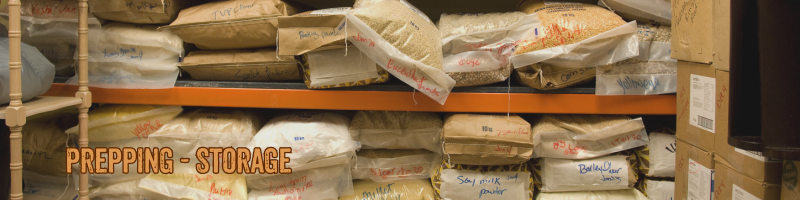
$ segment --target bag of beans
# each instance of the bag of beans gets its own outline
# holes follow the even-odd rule
[[[515,46],[527,32],[533,31],[534,27],[541,26],[537,14],[526,15],[522,12],[509,12],[507,13],[465,14],[442,14],[438,26],[442,34],[444,71],[456,81],[456,87],[482,85],[501,82],[507,79],[512,71],[509,57],[513,54]]]
[[[648,198],[636,189],[627,189],[623,190],[614,190],[592,191],[564,192],[547,193],[545,192],[539,193],[536,200],[584,200],[588,199],[595,200],[648,200]]]
[[[290,16],[284,16],[278,17],[278,51],[280,55],[301,55],[313,51],[327,50],[332,48],[337,49],[346,46],[346,42],[344,32],[337,29],[337,26],[340,25],[346,14],[351,8],[349,7],[338,7],[305,12]]]
[[[623,115],[544,115],[533,120],[533,142],[535,145],[535,157],[570,159],[585,159],[594,158],[646,145],[649,140],[641,118],[631,119]]]
[[[529,167],[527,163],[511,165],[487,166],[454,164],[444,161],[441,165],[435,172],[431,180],[435,192],[440,199],[449,200],[472,199],[509,200],[528,200],[533,198],[533,181]]]
[[[531,126],[527,121],[516,115],[512,116],[502,115],[476,114],[454,114],[447,117],[443,129],[444,147],[445,160],[457,164],[480,165],[505,165],[522,163],[526,162],[530,159],[533,152],[534,144],[532,140]]]
[[[634,171],[636,160],[635,155],[610,155],[607,156],[583,160],[577,160],[550,158],[542,158],[532,161],[534,168],[534,184],[543,192],[593,191],[598,190],[618,190],[632,188],[636,183],[638,179],[638,174]]]
[[[335,49],[309,52],[302,55],[302,62],[304,82],[309,89],[319,89],[367,85],[386,82],[389,78],[389,73],[357,49],[350,49],[349,55],[344,47]]]
[[[143,24],[166,24],[175,20],[180,10],[193,5],[194,1],[188,0],[140,0],[136,1],[114,0],[104,0],[100,1],[89,1],[90,10],[98,17],[103,19],[130,23]]]
[[[168,26],[162,28],[171,30],[186,42],[195,44],[199,48],[205,50],[212,50],[256,48],[275,46],[276,42],[278,17],[292,15],[297,9],[279,0],[239,0],[237,1],[217,1],[196,6],[181,10],[176,20]]]
[[[672,16],[671,9],[672,6],[670,0],[600,0],[598,5],[607,7],[625,19],[635,19],[641,22],[638,18],[656,21],[656,22],[670,24]]]
[[[432,173],[432,169],[440,164],[442,160],[441,155],[437,153],[424,150],[400,150],[378,149],[363,149],[357,152],[357,160],[352,169],[353,179],[371,180],[377,182],[383,182],[407,179],[429,179]]]
[[[363,6],[349,11],[343,24],[337,27],[337,31],[344,29],[347,38],[362,52],[403,82],[413,87],[440,104],[444,104],[454,85],[455,81],[443,72],[441,38],[439,32],[433,23],[409,4],[398,0],[385,0],[368,6]]]
[[[393,111],[358,111],[350,124],[349,131],[352,137],[357,141],[361,143],[363,149],[425,149],[435,152],[441,152],[441,136],[443,123],[439,114],[427,112]]]
[[[22,173],[22,185],[23,189],[22,192],[25,200],[51,200],[74,199],[78,199],[78,195],[77,180],[72,177],[55,176],[40,174],[34,172],[23,170]]]
[[[520,3],[520,9],[524,12],[530,14],[537,13],[542,25],[526,36],[517,45],[511,60],[515,68],[519,68],[538,63],[548,64],[573,69],[606,65],[636,56],[638,52],[636,37],[636,22],[627,23],[611,11],[596,5],[560,2],[549,0],[526,0]]]
[[[341,196],[349,195],[353,195],[353,183],[350,170],[350,164],[348,159],[343,162],[324,162],[320,166],[310,169],[299,170],[294,167],[291,174],[280,174],[268,176],[247,176],[247,187],[251,190],[248,195],[250,200],[273,199],[335,199]]]
[[[414,179],[410,179],[406,180],[397,180],[389,182],[377,182],[366,180],[358,180],[353,182],[354,191],[354,195],[351,195],[339,197],[339,200],[362,200],[385,199],[397,199],[420,200],[436,200],[435,195],[433,189],[432,189],[430,180]]]
[[[641,172],[649,177],[675,177],[675,164],[676,142],[675,132],[665,128],[650,133],[649,137],[649,141],[647,145],[642,147],[636,148],[636,154],[638,158],[639,165],[639,169]]]
[[[183,70],[190,74],[192,79],[196,80],[219,81],[292,81],[301,79],[297,63],[293,56],[277,56],[277,52],[273,49],[244,49],[242,50],[197,51],[192,51],[181,63],[179,67]]]
[[[671,30],[670,25],[662,25],[658,22],[638,22],[639,56],[621,61],[613,64],[597,68],[596,91],[596,95],[646,95],[672,93],[677,92],[677,60],[670,57],[670,46]]]

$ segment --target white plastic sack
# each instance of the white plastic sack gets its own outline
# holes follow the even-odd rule
[[[338,85],[343,83],[356,82],[367,80],[380,78],[376,63],[356,49],[351,49],[349,55],[345,56],[347,49],[334,49],[307,53],[310,76],[309,75],[310,87],[321,87],[331,85]]]
[[[157,31],[155,25],[138,25],[126,24],[117,22],[105,25],[102,31],[89,31],[89,85],[94,87],[111,88],[142,89],[149,89],[172,88],[174,85],[179,73],[178,65],[183,54],[183,42],[179,37],[168,30]],[[67,84],[77,84],[77,76],[67,80]]]
[[[626,189],[624,190],[616,190],[594,191],[567,192],[547,193],[540,193],[536,199],[537,200],[647,200],[649,199],[636,189]]]
[[[574,160],[550,158],[542,158],[541,165],[542,192],[590,191],[599,190],[616,190],[627,189],[633,187],[631,180],[635,183],[636,178],[629,176],[633,173],[628,160],[629,156],[621,155],[615,155],[585,160]]]
[[[45,93],[49,90],[53,82],[55,75],[55,66],[47,60],[36,48],[21,42],[21,69],[22,67],[21,77],[22,101],[26,101]],[[0,39],[0,105],[10,103],[10,73],[8,65],[9,63],[9,39],[4,37]]]
[[[88,135],[90,144],[98,142],[119,142],[131,139],[144,140],[146,141],[150,135],[177,116],[184,110],[181,106],[162,106],[140,105],[120,105],[109,104],[96,108],[89,112]],[[65,133],[78,136],[78,125],[66,130]]]
[[[229,200],[243,200],[247,199],[247,186],[244,177],[240,174],[226,174],[222,173],[218,174],[199,174],[195,172],[185,171],[188,170],[195,170],[187,168],[179,171],[177,164],[175,173],[171,174],[152,174],[148,176],[140,181],[139,188],[153,192],[170,198],[181,199],[204,200],[208,199]]]
[[[676,136],[673,134],[668,134],[665,129],[660,131],[655,131],[650,134],[650,140],[648,144],[649,148],[649,169],[646,176],[655,177],[675,177],[675,157]]]
[[[140,174],[136,172],[137,168],[137,163],[133,163],[128,166],[129,174],[123,174],[123,166],[122,162],[117,164],[113,165],[114,173],[98,174],[88,174],[91,185],[100,185],[111,184],[141,179],[147,176],[149,174]],[[90,142],[88,146],[92,148],[101,147],[116,147],[121,149],[124,147],[129,147],[133,148],[157,146],[155,141],[148,141],[147,139],[141,140],[137,138],[131,138],[131,139],[107,142]],[[73,171],[80,171],[80,164],[72,164]],[[110,160],[108,153],[104,153],[100,155],[106,159],[106,161]],[[108,169],[108,162],[101,163],[102,168]]]
[[[373,12],[370,10],[383,6],[392,6],[394,0],[385,0],[376,4],[357,8],[349,11],[346,15],[346,19],[342,24],[338,26],[337,31],[345,31],[347,39],[355,45],[359,50],[399,79],[439,103],[443,105],[456,82],[440,69],[436,67],[425,64],[408,56],[390,43],[353,13],[366,12]],[[409,42],[417,42],[424,41],[415,37],[441,37],[437,33],[425,36],[401,36],[414,40]],[[404,7],[397,7],[398,11],[414,11],[408,3],[403,3]],[[406,26],[410,28],[414,27],[419,28],[413,21],[409,21]],[[429,22],[421,21],[415,23],[431,23]],[[433,54],[427,56],[442,56]]]
[[[77,182],[71,177],[64,177],[44,175],[33,172],[23,170],[22,176],[22,191],[25,200],[73,200],[78,198],[78,191],[76,187]]]
[[[441,164],[442,160],[441,154],[436,153],[423,150],[360,150],[356,162],[352,169],[353,179],[368,179],[377,182],[387,182],[405,179],[429,179],[435,167]]]
[[[142,200],[163,199],[167,199],[167,197],[139,188],[138,186],[140,183],[140,179],[111,184],[103,185],[96,187],[90,188],[88,197],[93,200]]]
[[[251,191],[248,195],[248,200],[295,199],[335,199],[341,196],[353,194],[353,184],[350,169],[350,164],[345,159],[345,162],[330,162],[315,168],[301,171],[294,169],[292,174],[282,174],[264,177],[257,177],[251,176],[247,177],[247,183],[248,187]]]
[[[511,171],[493,172],[481,172],[469,170],[445,169],[441,171],[441,178],[442,182],[439,189],[442,199],[447,200],[476,199],[501,200],[524,200],[531,199],[529,195],[531,184],[530,178],[531,172],[515,172]]]
[[[677,92],[677,60],[670,57],[670,50],[671,44],[668,42],[644,41],[639,41],[639,56],[632,58],[641,61],[650,61],[623,65],[613,67],[618,69],[605,70],[598,67],[596,81],[596,95],[646,95],[672,93]],[[658,73],[642,73],[620,74],[608,74],[610,71],[621,70],[621,68],[642,69],[648,68],[653,69],[664,69],[664,72]]]
[[[539,157],[569,159],[585,159],[598,157],[625,150],[641,146],[646,145],[649,140],[641,118],[637,118],[599,131],[585,134],[580,134],[569,131],[559,131],[535,133],[533,140],[535,145],[534,150],[534,157]],[[626,130],[621,132],[619,130]]]
[[[663,23],[671,24],[672,13],[671,12],[671,5],[670,1],[660,0],[600,0],[597,5],[605,6],[618,13],[620,13],[641,18],[648,19]]]
[[[675,182],[669,181],[644,180],[646,181],[646,192],[650,200],[673,200],[675,191]]]

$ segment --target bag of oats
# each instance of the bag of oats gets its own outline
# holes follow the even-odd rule
[[[514,53],[514,46],[535,27],[541,26],[537,14],[526,15],[521,12],[509,12],[507,13],[465,14],[442,14],[438,25],[443,38],[442,42],[444,71],[457,82],[455,87],[483,85],[505,81],[510,76],[512,69],[508,58]]]
[[[192,51],[183,61],[178,67],[190,74],[191,78],[195,80],[220,81],[292,81],[301,79],[298,67],[298,63],[293,56],[277,56],[277,52],[274,49],[269,48],[265,49],[222,50],[216,51]]]
[[[188,43],[193,43],[199,48],[205,50],[212,50],[256,48],[275,46],[276,42],[278,17],[292,15],[297,10],[290,5],[278,0],[240,0],[236,1],[220,1],[208,3],[181,10],[176,20],[169,25],[161,28],[170,30],[179,36]]]
[[[442,160],[441,154],[424,150],[400,150],[378,149],[362,149],[357,152],[357,157],[355,165],[352,168],[353,179],[371,180],[377,182],[381,182],[394,181],[408,179],[429,179],[432,173],[432,169],[440,164]]]
[[[100,1],[89,1],[90,10],[99,18],[115,21],[140,24],[165,24],[170,23],[176,19],[180,10],[192,6],[194,1],[188,0],[139,0],[135,1],[117,0],[104,0]]]
[[[363,6],[349,11],[343,24],[337,27],[337,31],[344,29],[347,39],[366,55],[403,82],[413,87],[440,104],[444,103],[456,82],[444,73],[442,65],[442,54],[440,34],[435,25],[420,12],[415,11],[411,5],[398,0],[385,0],[368,6]]]
[[[673,93],[677,92],[677,60],[670,57],[670,47],[671,30],[670,25],[662,25],[656,22],[639,22],[638,25],[639,56],[621,61],[613,64],[597,68],[596,91],[596,95],[647,95]]]
[[[502,115],[474,114],[453,114],[446,118],[443,129],[443,145],[445,160],[457,164],[480,165],[503,165],[516,164],[526,162],[530,159],[534,149],[534,144],[532,140],[531,126],[527,121],[516,115],[512,116]]]
[[[290,16],[284,16],[278,17],[278,51],[280,55],[301,55],[316,50],[338,49],[346,46],[346,42],[344,32],[337,29],[337,26],[340,25],[346,14],[351,8],[349,7],[338,7],[305,12]]]
[[[520,9],[524,12],[531,14],[536,13],[541,21],[541,27],[534,28],[533,32],[525,36],[517,45],[511,60],[515,68],[519,68],[538,63],[548,64],[568,68],[582,68],[606,65],[639,55],[636,40],[636,22],[627,23],[611,11],[599,6],[586,4],[557,2],[549,0],[526,0],[520,3]]]
[[[636,148],[636,153],[639,164],[639,169],[641,172],[649,177],[675,177],[675,159],[676,137],[674,131],[665,128],[650,132],[648,145],[642,147]]]
[[[641,118],[631,119],[623,115],[545,115],[533,120],[534,124],[532,128],[533,132],[533,142],[535,145],[535,157],[539,157],[569,159],[585,159],[594,158],[646,145],[649,140]]]
[[[529,165],[525,163],[510,165],[489,166],[469,165],[454,164],[443,161],[440,167],[435,171],[431,179],[435,193],[440,199],[449,200],[472,199],[509,200],[529,200],[533,198],[533,179],[530,170]]]
[[[656,22],[670,24],[672,16],[671,9],[672,6],[670,1],[660,0],[599,0],[598,5],[607,7],[625,19],[632,19],[639,18],[656,21]]]
[[[581,160],[577,160],[550,158],[545,158],[535,159],[539,162],[532,161],[534,166],[534,184],[543,192],[593,191],[600,190],[618,190],[632,188],[638,180],[638,175],[633,168],[635,167],[636,159],[634,155],[610,155],[591,159]]]
[[[432,189],[430,180],[412,179],[406,180],[397,180],[389,182],[377,182],[366,180],[358,180],[353,182],[354,191],[354,195],[343,196],[338,199],[340,200],[362,200],[385,199],[423,200],[436,200],[435,195],[433,189]]]
[[[319,89],[367,85],[386,82],[389,78],[389,73],[357,49],[351,49],[348,55],[346,48],[337,48],[335,49],[309,52],[302,55],[303,78],[306,85],[309,89]]]
[[[441,152],[441,136],[443,123],[439,114],[427,112],[395,111],[358,111],[355,115],[349,127],[350,135],[357,141],[361,143],[363,149],[425,149],[435,152]]]

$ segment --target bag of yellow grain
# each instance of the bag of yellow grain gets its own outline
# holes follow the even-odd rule
[[[353,182],[354,191],[354,195],[351,195],[339,197],[339,200],[362,200],[385,199],[423,200],[432,200],[436,199],[433,189],[432,189],[430,180],[424,179],[410,179],[408,180],[397,180],[389,182],[377,182],[366,180],[358,180]]]
[[[424,150],[401,150],[379,149],[362,149],[357,152],[357,157],[356,162],[352,168],[352,173],[353,179],[371,180],[377,182],[383,182],[410,179],[430,179],[433,169],[441,163],[442,159],[441,155],[437,153]]]
[[[508,165],[489,166],[469,165],[454,164],[444,161],[441,165],[435,172],[431,180],[434,190],[439,198],[452,200],[461,199],[480,199],[503,200],[528,200],[533,198],[533,188],[531,172],[527,163]]]
[[[539,157],[569,159],[585,159],[594,158],[646,145],[649,140],[641,118],[633,119],[623,115],[544,115],[532,120],[533,124],[533,141],[535,145],[535,157]]]
[[[534,147],[530,125],[527,121],[516,115],[511,116],[503,115],[477,114],[454,114],[447,117],[444,124],[443,133],[443,139],[444,159],[455,164],[484,165],[505,165],[523,163],[528,161],[533,153]]]
[[[441,152],[441,136],[443,123],[438,113],[424,112],[396,111],[358,111],[355,115],[349,127],[349,132],[354,139],[362,144],[362,149],[424,149],[435,152]]]
[[[636,159],[634,155],[610,155],[591,159],[577,160],[550,158],[543,158],[532,160],[534,167],[534,184],[543,192],[595,191],[598,190],[618,190],[631,188],[637,183],[638,175],[634,169],[636,164]]]
[[[264,49],[223,50],[217,51],[204,51],[200,50],[190,52],[179,65],[180,68],[190,74],[191,78],[195,80],[222,81],[292,81],[301,79],[297,61],[294,57],[288,56],[278,56],[276,50],[269,48]]]
[[[413,87],[440,104],[444,104],[456,82],[443,72],[441,40],[440,33],[432,22],[425,16],[406,2],[397,0],[384,0],[371,5],[359,7],[349,11],[346,15],[346,19],[341,25],[337,26],[337,31],[344,29],[347,39],[363,53],[405,83]]]

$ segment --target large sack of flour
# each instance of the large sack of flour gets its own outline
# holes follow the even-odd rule
[[[247,187],[244,176],[240,174],[227,174],[223,173],[217,174],[199,174],[193,169],[186,168],[180,169],[176,166],[175,174],[151,174],[140,181],[139,188],[175,199],[186,199],[201,200],[208,199],[231,200],[247,200]]]
[[[357,160],[352,169],[353,179],[371,180],[377,182],[383,182],[408,179],[429,179],[434,169],[441,163],[442,159],[441,155],[437,153],[424,150],[400,150],[378,149],[363,149],[357,152]]]
[[[482,165],[505,165],[522,163],[526,162],[530,159],[533,152],[534,144],[532,140],[532,135],[529,123],[517,115],[512,116],[502,115],[474,114],[455,114],[447,117],[445,121],[443,131],[445,160],[457,164]]]
[[[641,118],[633,119],[623,115],[545,115],[532,120],[533,124],[533,141],[535,145],[535,153],[536,157],[556,158],[567,159],[583,159],[594,158],[625,150],[634,148],[645,145],[649,140]]]
[[[388,111],[358,111],[350,124],[349,130],[354,139],[361,143],[363,149],[425,149],[435,152],[441,152],[441,135],[443,123],[439,114],[426,112]]]
[[[597,158],[582,160],[576,160],[549,158],[541,158],[532,162],[534,169],[534,183],[544,192],[592,191],[599,190],[616,190],[632,188],[638,180],[638,175],[634,169],[636,163],[634,155],[612,155]]]
[[[639,163],[639,170],[649,177],[675,177],[675,171],[676,137],[674,132],[665,128],[654,131],[650,133],[650,140],[647,146],[641,147],[635,150]]]

